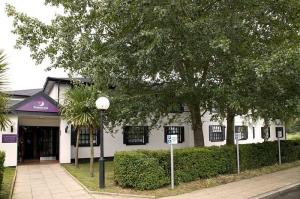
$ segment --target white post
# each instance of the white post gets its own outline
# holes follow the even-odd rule
[[[279,160],[279,165],[281,165],[281,152],[280,139],[278,134],[278,154],[279,158],[278,156]]]
[[[239,154],[239,140],[237,137],[236,141],[237,151],[237,171],[239,175],[240,173],[240,167]]]
[[[171,189],[174,189],[174,166],[173,151],[173,144],[171,144],[171,149],[170,147],[171,153]]]

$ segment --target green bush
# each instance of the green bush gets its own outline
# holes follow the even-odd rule
[[[139,152],[119,152],[115,154],[114,161],[118,162],[118,164],[114,164],[114,176],[115,180],[120,186],[127,187],[134,187],[140,190],[151,189],[155,189],[163,186],[168,183],[168,179],[165,172],[163,168],[159,163],[158,159],[154,158],[148,157],[144,154]]]
[[[123,187],[132,187],[140,190],[149,189],[155,189],[163,186],[169,184],[170,178],[170,155],[168,150],[159,150],[155,151],[151,150],[137,150],[139,151],[121,152],[116,152],[114,161],[115,169],[115,174],[114,178],[116,183]],[[219,175],[220,174],[228,174],[236,172],[236,145],[232,146],[210,147],[203,148],[199,147],[180,149],[176,149],[174,152],[175,183],[187,182],[202,178],[207,178]],[[277,141],[269,142],[254,144],[246,144],[240,145],[240,160],[241,170],[255,169],[275,164],[278,162],[278,150]],[[282,163],[291,162],[300,159],[300,141],[281,141]]]
[[[4,167],[5,153],[1,151],[0,152],[0,189],[1,191],[2,180],[3,182]]]

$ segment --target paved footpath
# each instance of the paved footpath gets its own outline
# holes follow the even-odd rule
[[[60,165],[56,163],[57,164],[49,164],[43,165],[39,164],[35,165],[24,165],[18,166],[17,175],[13,196],[13,199],[62,199],[73,199],[77,198],[84,199],[94,198],[88,194],[85,190],[66,173]]]
[[[200,190],[176,196],[168,197],[164,199],[194,199],[198,198],[209,199],[239,199],[256,198],[260,197],[256,197],[267,192],[273,191],[286,186],[300,182],[300,167],[297,167],[285,170],[248,179],[230,183],[210,188]]]
[[[18,166],[18,170],[16,182],[14,190],[13,199],[71,199],[125,199],[137,199],[136,197],[132,197],[109,195],[95,194],[91,195],[68,174],[65,171],[58,163],[54,164],[40,165],[26,165]],[[198,198],[209,199],[235,199],[256,198],[256,196],[293,184],[300,182],[300,167],[296,167],[290,169],[281,171],[274,173],[248,179],[230,183],[210,188],[200,190],[176,196],[166,197],[164,199],[194,199]]]

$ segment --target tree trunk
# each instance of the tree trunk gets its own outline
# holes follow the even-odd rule
[[[94,169],[93,165],[94,161],[94,155],[93,140],[93,128],[89,128],[90,144],[90,167],[89,169],[90,177],[93,177],[94,175]]]
[[[261,132],[263,135],[264,142],[267,142],[269,138],[270,134],[269,136],[268,126],[269,128],[269,122],[267,121],[270,121],[266,118],[264,118],[264,126],[263,131],[265,132]]]
[[[76,131],[76,146],[75,161],[75,165],[77,169],[79,167],[78,160],[79,149],[79,145],[80,131],[78,126],[75,131]]]
[[[227,113],[226,120],[227,118],[227,130],[226,141],[226,145],[233,145],[234,143],[234,120],[235,114],[231,111],[229,110]]]
[[[189,105],[189,107],[191,114],[192,123],[192,127],[194,134],[194,146],[204,146],[204,140],[203,133],[202,122],[200,110],[200,105],[198,104],[192,104],[194,105]]]

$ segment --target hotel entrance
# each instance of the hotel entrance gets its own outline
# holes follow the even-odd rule
[[[31,126],[19,126],[18,152],[19,158],[19,162],[23,162],[26,160],[37,160],[41,161],[46,160],[59,160],[59,127]]]

